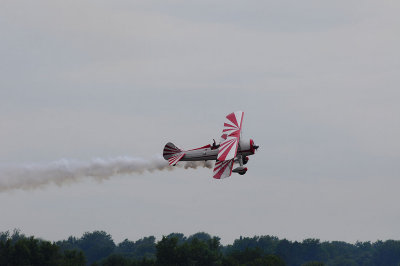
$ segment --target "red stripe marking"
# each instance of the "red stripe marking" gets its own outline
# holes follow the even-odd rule
[[[226,118],[228,119],[234,124],[238,127],[239,127],[235,114],[236,113],[233,113],[229,114]]]
[[[237,126],[228,124],[229,123],[224,123],[224,127],[228,127],[237,128]]]
[[[235,143],[231,143],[233,144],[230,144],[228,148],[219,156],[217,157],[221,160],[225,160],[227,155],[228,155],[232,148]]]
[[[219,169],[222,165],[222,161],[221,163],[216,163],[214,170],[214,171]]]
[[[227,167],[230,167],[230,172],[229,176],[230,176],[232,171],[231,162],[232,164],[233,160],[228,160],[230,161],[225,161],[221,163],[222,167],[214,176],[214,178],[218,179],[222,178],[221,177],[227,169]]]
[[[202,147],[194,149],[188,150],[190,151],[202,149],[210,148],[212,146],[209,144],[207,145],[206,145]]]

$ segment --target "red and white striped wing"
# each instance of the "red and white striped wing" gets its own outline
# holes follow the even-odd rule
[[[221,161],[225,161],[233,159],[236,157],[242,126],[244,112],[240,111],[236,111],[226,116],[226,119],[221,137],[223,140],[220,145],[217,160]]]
[[[239,141],[238,138],[234,137],[227,137],[227,139],[219,145],[219,150],[217,159],[221,161],[230,160],[236,157],[237,150]]]
[[[234,159],[226,161],[216,161],[213,174],[213,178],[218,179],[220,179],[228,177],[231,175],[234,161]]]

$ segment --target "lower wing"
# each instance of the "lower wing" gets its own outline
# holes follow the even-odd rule
[[[220,161],[216,161],[213,174],[213,178],[218,179],[220,179],[228,177],[231,175],[234,161],[234,159],[230,159],[232,160]]]

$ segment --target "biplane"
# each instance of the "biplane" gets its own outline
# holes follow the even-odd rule
[[[244,112],[240,111],[236,111],[226,116],[220,140],[218,145],[214,139],[213,143],[195,149],[187,150],[182,150],[170,142],[165,145],[163,152],[164,159],[167,160],[170,165],[175,166],[180,161],[201,161],[216,160],[213,173],[213,178],[218,179],[229,177],[234,172],[243,175],[247,172],[247,167],[243,166],[249,161],[249,155],[254,155],[259,146],[256,145],[252,139],[245,139],[241,138],[243,118]],[[240,165],[234,169],[233,167],[235,163]]]

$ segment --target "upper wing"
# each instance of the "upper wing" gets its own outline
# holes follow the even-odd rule
[[[220,145],[218,154],[217,159],[219,161],[225,161],[233,159],[236,157],[242,126],[244,112],[240,111],[236,111],[226,116],[226,118],[221,138],[223,139]]]
[[[216,161],[213,174],[213,178],[218,179],[220,179],[228,177],[231,175],[234,161],[234,159],[226,161]]]

